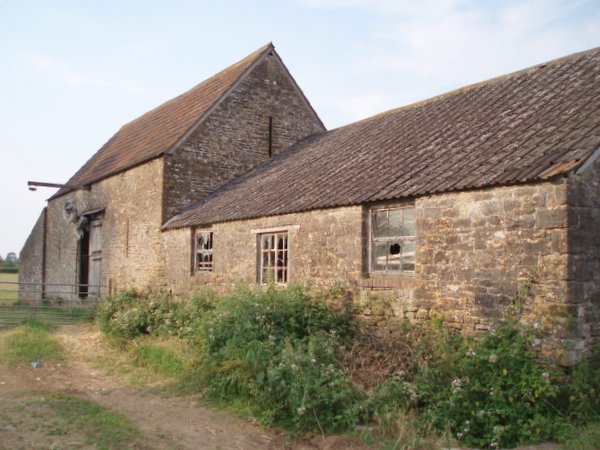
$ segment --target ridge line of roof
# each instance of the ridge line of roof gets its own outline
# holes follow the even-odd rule
[[[275,51],[274,45],[270,42],[256,51],[252,54],[232,65],[231,67],[241,63],[253,55],[257,55],[252,63],[231,85],[190,127],[175,143],[171,148],[165,150],[160,154],[171,154],[179,148],[179,147],[202,123],[239,85],[264,59],[269,53]]]
[[[85,184],[89,185],[118,174],[137,166],[150,162],[177,148],[202,121],[241,82],[263,59],[269,52],[274,50],[273,42],[270,42],[255,51],[199,83],[182,93],[158,105],[132,120],[122,125],[69,179],[71,180],[98,155],[122,132],[127,128],[151,116],[161,109],[178,101],[200,87],[205,83],[227,70],[238,67],[249,60],[255,59],[250,65],[238,78],[192,126],[176,142],[172,147],[162,151],[140,159],[117,169],[91,179]],[[47,201],[53,200],[69,193],[77,189],[67,187],[63,187],[47,199]]]
[[[222,72],[237,66],[254,55],[259,54],[258,59],[264,51],[273,46],[271,42],[270,42],[246,56],[216,73],[212,74],[207,78],[196,84],[192,87],[177,95],[168,99],[149,110],[143,113],[139,116],[123,124],[117,132],[135,122],[142,120],[143,118],[161,108],[174,102],[193,91]]]

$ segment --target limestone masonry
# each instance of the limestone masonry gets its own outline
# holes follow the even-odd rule
[[[363,317],[375,326],[396,327],[402,320],[421,321],[436,317],[464,333],[477,334],[490,330],[498,318],[510,312],[545,336],[535,343],[541,353],[559,354],[566,365],[586,357],[600,340],[600,85],[600,49],[579,53],[327,131],[270,43],[190,90],[123,126],[47,203],[21,253],[20,281],[51,285],[38,296],[50,302],[68,298],[84,302],[127,287],[181,292],[205,285],[227,290],[237,284],[301,284],[345,287],[362,307]]]

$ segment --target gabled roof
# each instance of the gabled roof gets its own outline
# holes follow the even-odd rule
[[[190,90],[166,102],[125,125],[75,173],[67,183],[68,186],[78,186],[87,185],[158,157],[174,148],[184,136],[200,122],[216,103],[220,101],[265,55],[274,50],[273,45],[269,43],[243,59],[199,84]],[[69,192],[73,188],[61,188],[51,199]]]
[[[600,146],[600,47],[539,65],[384,113],[304,140],[247,175],[223,187],[167,222],[165,228],[193,226],[317,209],[418,196],[428,194],[547,179],[575,170]]]

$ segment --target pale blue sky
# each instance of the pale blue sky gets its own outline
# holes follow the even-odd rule
[[[379,0],[165,1],[143,0],[66,1],[0,0],[0,185],[1,195],[0,256],[10,251],[19,252],[45,201],[55,190],[27,191],[26,180],[64,182],[123,124],[198,83],[271,41],[327,127],[333,128],[367,116],[451,90],[458,87],[600,45],[600,0],[510,0],[500,1],[448,0]]]

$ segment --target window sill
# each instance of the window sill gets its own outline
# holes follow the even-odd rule
[[[383,273],[376,273],[370,274],[366,277],[355,280],[355,287],[373,289],[412,289],[414,284],[414,272],[406,272],[402,273],[387,274]]]

